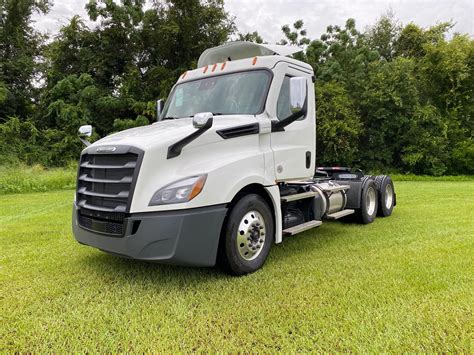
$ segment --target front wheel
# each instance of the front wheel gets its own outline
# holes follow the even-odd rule
[[[240,199],[233,207],[228,216],[226,226],[225,226],[219,248],[218,262],[223,268],[227,272],[234,275],[244,275],[255,271],[262,267],[266,260],[274,240],[274,226],[272,213],[268,205],[261,196],[254,194],[250,194]]]

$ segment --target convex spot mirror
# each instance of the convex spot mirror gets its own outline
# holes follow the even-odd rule
[[[156,120],[159,121],[162,113],[164,109],[165,103],[166,102],[162,99],[160,99],[156,101]]]
[[[201,112],[203,113],[198,113],[194,115],[193,120],[193,126],[196,128],[207,128],[211,126],[212,126],[213,118],[213,114],[210,112]]]
[[[306,99],[307,93],[307,87],[306,78],[302,77],[291,77],[290,80],[290,109],[293,114],[302,110]]]
[[[84,125],[80,127],[78,131],[80,137],[91,137],[93,130],[92,126],[90,125]]]

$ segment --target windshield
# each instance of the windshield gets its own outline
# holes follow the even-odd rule
[[[163,118],[176,118],[189,117],[201,112],[211,112],[215,115],[222,114],[257,114],[262,112],[271,76],[268,71],[262,70],[254,70],[211,77],[178,84],[172,92],[168,100],[162,115]]]

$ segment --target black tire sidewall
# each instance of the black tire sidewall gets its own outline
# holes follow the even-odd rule
[[[394,186],[392,180],[389,176],[385,176],[383,180],[382,181],[379,192],[379,211],[380,216],[387,217],[391,215],[394,207],[395,199],[395,193]],[[391,207],[389,208],[386,207],[385,202],[386,186],[390,184],[391,185],[393,194]]]
[[[227,271],[235,275],[242,275],[254,272],[263,266],[268,256],[271,247],[274,241],[274,225],[272,212],[265,200],[260,196],[256,194],[251,194],[243,197],[235,204],[230,212],[224,231],[223,237],[222,260]],[[266,232],[265,241],[261,253],[253,260],[246,260],[241,257],[237,248],[236,238],[240,222],[245,214],[251,210],[256,210],[261,214],[265,221]]]

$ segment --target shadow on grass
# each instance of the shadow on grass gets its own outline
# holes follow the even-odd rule
[[[323,249],[345,234],[336,228],[332,228],[331,223],[322,227],[291,237],[284,238],[283,243],[278,245],[273,245],[269,257],[263,269],[253,274],[248,275],[242,278],[238,278],[228,275],[219,267],[190,267],[169,265],[123,258],[94,250],[81,257],[81,266],[94,275],[109,281],[113,279],[122,283],[127,283],[131,285],[150,286],[172,288],[183,290],[205,283],[213,283],[219,281],[245,279],[256,276],[264,272],[272,272],[272,268],[280,268],[280,264],[301,254],[310,254],[319,249]]]
[[[148,283],[157,285],[164,284],[171,284],[176,287],[181,288],[185,288],[194,284],[228,278],[230,277],[216,267],[212,268],[179,266],[162,264],[154,262],[150,262],[123,258],[98,251],[94,251],[83,259],[83,264],[92,272],[96,275],[102,275],[109,280],[112,277],[131,283],[137,283],[142,285]]]

